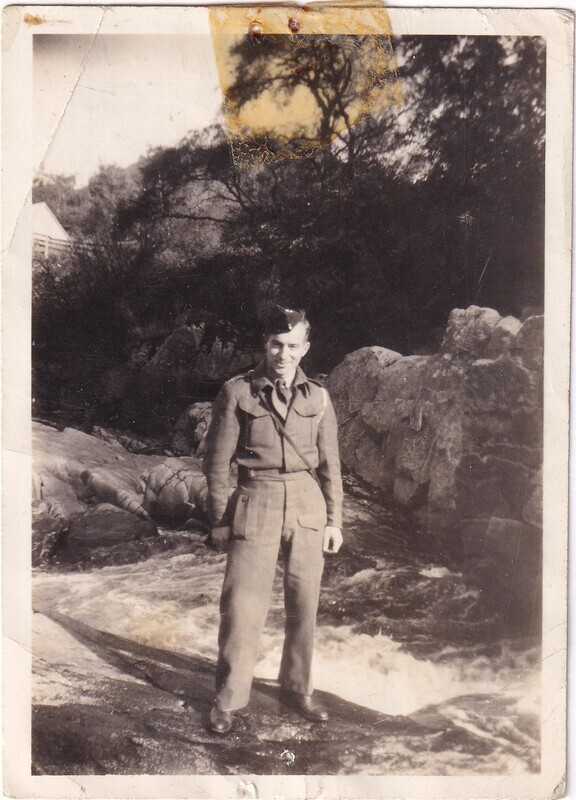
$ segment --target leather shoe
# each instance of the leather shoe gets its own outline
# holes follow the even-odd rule
[[[215,703],[210,712],[208,723],[209,730],[214,733],[222,735],[227,734],[231,729],[234,718],[234,711],[229,711],[221,710]]]
[[[329,720],[329,715],[327,709],[318,701],[314,699],[312,695],[305,695],[289,690],[282,690],[280,694],[280,698],[283,703],[294,710],[307,719],[320,722]]]

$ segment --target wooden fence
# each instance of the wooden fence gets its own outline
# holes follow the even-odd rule
[[[59,239],[40,234],[33,234],[33,255],[40,255],[46,257],[68,253],[75,251],[93,252],[102,249],[102,245],[85,242]]]

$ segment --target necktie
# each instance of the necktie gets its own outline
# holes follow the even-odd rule
[[[286,419],[289,407],[292,397],[292,393],[283,380],[279,379],[275,381],[275,387],[272,393],[272,399],[273,405],[278,414],[284,419]]]

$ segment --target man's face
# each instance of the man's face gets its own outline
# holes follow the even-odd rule
[[[307,331],[305,325],[299,322],[288,332],[270,335],[265,343],[266,355],[266,364],[269,371],[277,377],[292,379],[301,360],[308,351],[310,344],[307,338]]]

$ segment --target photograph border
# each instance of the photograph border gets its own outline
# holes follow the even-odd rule
[[[31,250],[30,215],[33,166],[32,83],[32,40],[34,33],[98,34],[113,33],[210,33],[207,7],[69,6],[13,6],[5,8],[3,26],[3,202],[2,206],[3,296],[3,458],[4,756],[5,792],[14,797],[222,798],[244,796],[295,798],[370,798],[375,797],[443,798],[510,797],[534,800],[562,795],[565,768],[568,478],[568,432],[572,162],[572,112],[573,14],[566,10],[509,9],[435,8],[388,8],[393,34],[540,35],[547,39],[546,132],[546,261],[544,389],[544,510],[542,670],[543,704],[542,725],[542,770],[539,775],[473,776],[469,777],[340,775],[336,776],[218,776],[196,775],[160,776],[32,776],[30,772],[31,643],[30,540],[24,533],[31,529],[30,482],[32,459],[30,419],[30,274]],[[26,14],[43,19],[41,25],[25,23]]]

